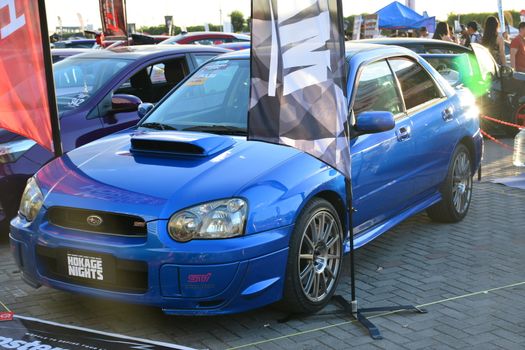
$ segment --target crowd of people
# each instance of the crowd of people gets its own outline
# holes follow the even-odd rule
[[[518,27],[519,31],[518,35],[510,42],[510,62],[507,62],[505,47],[505,42],[510,40],[507,32],[500,34],[500,24],[498,20],[495,16],[489,16],[486,20],[483,29],[483,34],[480,33],[480,28],[477,22],[473,21],[468,23],[466,26],[461,25],[461,32],[456,35],[450,26],[445,22],[439,22],[432,37],[434,39],[454,42],[468,47],[472,43],[481,44],[489,50],[498,64],[503,65],[509,65],[518,72],[525,72],[525,22],[521,22]],[[422,27],[419,31],[419,37],[424,38],[429,38],[429,34],[426,27]]]

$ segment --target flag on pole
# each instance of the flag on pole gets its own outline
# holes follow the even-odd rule
[[[503,5],[502,0],[498,0],[498,14],[500,25],[499,31],[501,33],[505,32],[505,27],[506,29],[505,23],[505,19],[503,9]]]
[[[120,37],[125,37],[127,40],[127,27],[126,8],[126,4],[125,0],[99,0],[100,9],[102,26],[103,32],[105,36]]]
[[[33,140],[51,151],[57,151],[57,144],[53,142],[52,122],[53,108],[57,109],[55,104],[50,105],[50,96],[54,99],[54,90],[48,88],[54,84],[47,82],[45,56],[50,54],[44,52],[43,44],[48,44],[47,29],[43,32],[41,20],[40,15],[44,1],[24,0],[0,0],[0,122],[0,127]]]
[[[348,179],[351,175],[350,168],[350,146],[346,131],[348,110],[345,94],[346,83],[344,37],[341,4],[341,0],[252,0],[252,28],[251,93],[248,130],[248,139],[291,146],[312,155],[338,170]]]

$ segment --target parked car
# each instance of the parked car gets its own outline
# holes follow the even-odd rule
[[[471,53],[472,51],[467,47],[451,42],[433,39],[415,38],[379,38],[377,39],[368,39],[358,40],[362,43],[386,45],[395,45],[407,48],[419,54],[450,54]]]
[[[52,45],[53,48],[92,48],[96,45],[96,40],[94,39],[73,39],[71,40],[67,40],[54,42]]]
[[[193,46],[149,46],[127,47],[105,50],[93,50],[67,59],[54,65],[54,74],[61,129],[63,147],[66,152],[84,144],[136,124],[139,119],[137,109],[141,102],[156,103],[187,75],[205,61],[216,55],[230,51],[225,49],[191,45]],[[27,180],[44,164],[51,160],[52,154],[34,142],[0,128],[0,226],[6,227],[8,221],[16,215],[23,189]]]
[[[513,72],[509,67],[498,65],[488,49],[478,44],[472,44],[470,48],[444,41],[424,39],[397,38],[395,39],[372,39],[363,41],[369,43],[398,45],[411,49],[420,54],[431,64],[454,86],[463,85],[470,89],[475,95],[482,114],[507,122],[525,125],[525,74]],[[492,122],[482,121],[482,127],[491,133],[500,134],[514,135],[518,129],[506,127]]]
[[[187,32],[189,33],[180,34],[168,39],[161,42],[160,44],[188,44],[211,45],[216,45],[225,43],[242,42],[250,42],[250,35],[232,33],[216,32]]]
[[[59,62],[69,57],[83,53],[90,52],[88,51],[92,49],[75,48],[77,49],[51,49],[51,52],[52,62],[55,63]]]
[[[217,57],[201,67],[160,103],[134,128],[95,141],[49,163],[30,179],[24,193],[19,214],[11,223],[11,248],[25,281],[35,287],[42,285],[88,295],[160,307],[167,314],[207,315],[241,312],[279,301],[293,312],[313,312],[323,307],[334,293],[341,273],[343,252],[347,250],[344,178],[341,174],[312,156],[293,148],[246,139],[250,84],[250,54],[245,50]],[[482,144],[477,109],[468,90],[455,90],[425,61],[410,50],[394,47],[353,44],[348,46],[348,95],[350,99],[352,131],[351,141],[355,215],[355,246],[361,247],[405,219],[426,209],[432,219],[455,223],[465,218],[471,201],[472,177],[480,163]]]
[[[244,41],[240,42],[227,43],[216,45],[216,46],[228,49],[235,51],[243,50],[245,49],[249,49],[251,45],[252,44],[248,41]]]

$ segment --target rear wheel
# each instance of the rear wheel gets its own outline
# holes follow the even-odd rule
[[[443,197],[442,201],[426,210],[432,220],[440,222],[446,222],[453,223],[461,221],[466,215],[470,206],[473,183],[473,176],[471,154],[465,145],[459,144],[454,153],[450,167],[448,171],[447,177],[442,187],[441,192]]]
[[[310,313],[318,311],[326,305],[335,292],[340,276],[343,251],[343,235],[341,223],[335,208],[327,201],[322,199],[315,199],[306,206],[296,223],[290,242],[285,285],[284,297],[281,306],[294,313]]]

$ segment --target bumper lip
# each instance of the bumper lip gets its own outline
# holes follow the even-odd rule
[[[195,251],[190,253],[191,246],[187,243],[182,244],[188,250],[182,254],[188,257],[188,264],[181,264],[180,259],[174,259],[173,249],[159,247],[160,243],[156,234],[151,234],[146,241],[136,245],[124,247],[105,242],[101,238],[97,246],[92,239],[88,244],[79,240],[74,245],[70,239],[63,240],[58,236],[45,231],[34,232],[34,225],[16,219],[11,222],[10,240],[12,245],[23,244],[25,251],[21,268],[25,282],[36,288],[41,285],[97,298],[109,299],[126,303],[147,305],[161,308],[168,315],[200,315],[229,314],[251,310],[278,301],[282,296],[288,247],[289,226],[263,233],[213,242],[215,246],[222,245],[227,252],[221,259],[220,252],[215,250],[211,255],[199,252],[202,242],[195,244]],[[36,252],[37,244],[52,248],[68,248],[87,252],[110,254],[118,258],[146,261],[148,265],[148,285],[145,293],[133,293],[119,292],[82,285],[74,282],[54,279],[45,275],[39,267]],[[160,273],[161,267],[168,265],[187,268],[195,267],[202,268],[217,268],[217,265],[233,263],[237,263],[238,267],[231,277],[231,282],[211,296],[203,296],[163,295]],[[243,295],[243,292],[256,283],[263,281],[273,281],[262,290],[250,295]],[[259,248],[259,253],[247,255],[247,251],[254,252],[253,246],[265,235],[271,235],[272,239],[263,240]],[[251,271],[258,264],[258,269],[268,269],[260,277],[256,277],[259,270]],[[197,256],[210,256],[210,263],[204,258],[196,265]],[[149,254],[152,259],[142,259]],[[232,256],[237,258],[232,261]]]

